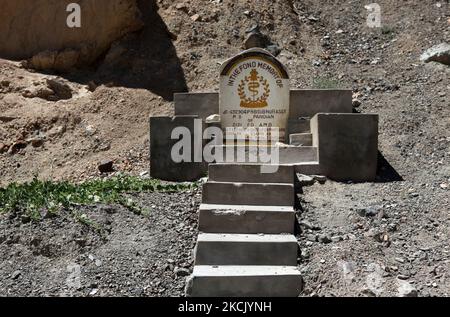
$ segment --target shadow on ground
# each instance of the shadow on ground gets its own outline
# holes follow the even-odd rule
[[[145,25],[139,32],[129,34],[120,40],[113,43],[109,51],[99,58],[97,64],[90,69],[81,70],[71,73],[61,75],[69,80],[85,84],[92,82],[98,85],[104,84],[114,86],[119,86],[131,88],[146,89],[170,101],[173,100],[173,94],[177,92],[187,92],[187,86],[183,70],[175,48],[172,42],[174,36],[169,32],[166,25],[158,13],[156,0],[139,0],[138,4],[142,15],[142,19]]]
[[[386,159],[383,154],[379,151],[378,152],[378,162],[377,169],[376,182],[380,183],[387,182],[403,181],[404,179]]]

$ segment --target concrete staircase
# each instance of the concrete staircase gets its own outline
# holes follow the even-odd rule
[[[296,160],[292,160],[290,163],[294,165],[296,173],[311,175],[314,174],[321,174],[317,147],[313,143],[313,135],[311,132],[311,121],[309,117],[302,117],[289,120],[286,138],[286,143],[300,149],[299,151],[310,151],[314,150],[314,156],[296,156]]]
[[[295,213],[294,208],[294,165],[280,165],[277,172],[268,174],[261,173],[262,165],[250,164],[210,164],[209,169],[209,181],[204,184],[202,203],[199,214],[199,234],[195,251],[195,264],[193,273],[188,279],[186,290],[187,296],[209,296],[213,297],[254,296],[274,297],[279,296],[298,296],[302,288],[302,279],[297,267],[298,244],[294,234]]]
[[[290,145],[301,146],[312,146],[312,133],[297,133],[295,134],[290,134],[289,139],[290,137],[289,143]]]
[[[288,123],[287,133],[286,137],[286,141],[289,145],[298,146],[305,146],[309,147],[313,146],[312,136],[311,129],[311,122],[310,118],[299,118],[297,119],[290,119]]]
[[[289,120],[287,128],[287,137],[292,134],[303,133],[309,133],[311,130],[310,122],[310,118],[308,117],[303,117],[301,118],[293,119],[289,119]],[[287,139],[287,143],[289,141],[288,137]]]

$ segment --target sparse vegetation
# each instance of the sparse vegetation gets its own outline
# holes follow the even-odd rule
[[[313,83],[313,88],[316,89],[337,89],[342,88],[341,82],[338,80],[334,78],[326,76],[320,76],[322,77],[318,77],[314,78]]]
[[[90,220],[86,214],[78,212],[79,211],[74,211],[73,214],[74,219],[80,223],[81,223],[95,230],[100,233],[102,233],[103,228],[101,228],[103,227],[91,219]]]
[[[394,33],[395,31],[395,29],[393,27],[389,26],[383,26],[381,29],[381,33],[384,35],[389,35]]]
[[[392,40],[395,36],[395,28],[391,26],[386,25],[381,28],[381,34],[386,38],[389,40]]]
[[[196,186],[196,183],[162,184],[159,180],[151,179],[143,179],[138,177],[126,176],[122,175],[106,179],[99,179],[87,181],[79,184],[75,184],[65,181],[60,182],[42,181],[35,178],[32,182],[21,184],[13,183],[4,188],[0,188],[0,212],[7,212],[22,213],[34,220],[41,219],[41,213],[57,214],[62,208],[68,209],[80,205],[86,205],[99,203],[114,204],[118,204],[123,206],[135,213],[141,214],[145,212],[130,198],[125,196],[126,193],[147,192],[145,191],[173,192],[182,191]],[[89,220],[81,216],[75,218],[84,223]]]

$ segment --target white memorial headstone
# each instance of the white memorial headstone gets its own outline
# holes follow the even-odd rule
[[[268,137],[262,136],[264,129],[269,135],[272,128],[278,128],[280,140],[284,140],[289,113],[290,91],[288,74],[286,69],[273,55],[262,49],[255,48],[245,51],[228,60],[222,65],[220,77],[219,103],[221,120],[223,129],[231,128],[252,131],[257,130],[259,134],[253,135],[245,139],[252,140]]]

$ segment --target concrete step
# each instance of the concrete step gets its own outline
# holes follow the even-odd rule
[[[241,233],[245,234],[260,233],[271,234],[290,233],[294,233],[295,213],[293,207],[267,206],[231,205],[201,204],[199,214],[199,231],[207,233]]]
[[[303,286],[302,278],[299,271],[296,266],[194,266],[193,274],[187,279],[186,295],[194,297],[297,297],[301,293]]]
[[[224,158],[220,161],[215,162],[218,163],[229,163],[234,164],[238,163],[255,164],[280,164],[285,165],[302,163],[303,162],[318,161],[318,154],[317,147],[309,146],[295,146],[285,145],[277,146],[273,145],[265,146],[228,145],[227,145],[213,145],[212,151],[215,153],[222,153],[217,157]]]
[[[298,133],[296,134],[290,134],[289,137],[289,143],[290,145],[303,146],[312,146],[312,134],[310,133]]]
[[[298,246],[297,241],[294,235],[285,234],[271,235],[249,234],[225,234],[201,233],[198,237],[195,254],[195,265],[295,265],[297,264],[297,254]]]
[[[297,119],[289,119],[287,129],[287,137],[291,134],[300,133],[308,133],[311,131],[310,118],[299,118]]]
[[[238,182],[261,183],[285,183],[292,184],[294,181],[294,167],[291,165],[269,165],[247,164],[209,164],[209,180],[219,182]]]
[[[209,181],[203,185],[202,198],[202,203],[209,204],[242,205],[254,205],[258,206],[262,205],[271,206],[294,206],[295,193],[293,184],[258,183],[242,183],[220,182],[211,182]]]

